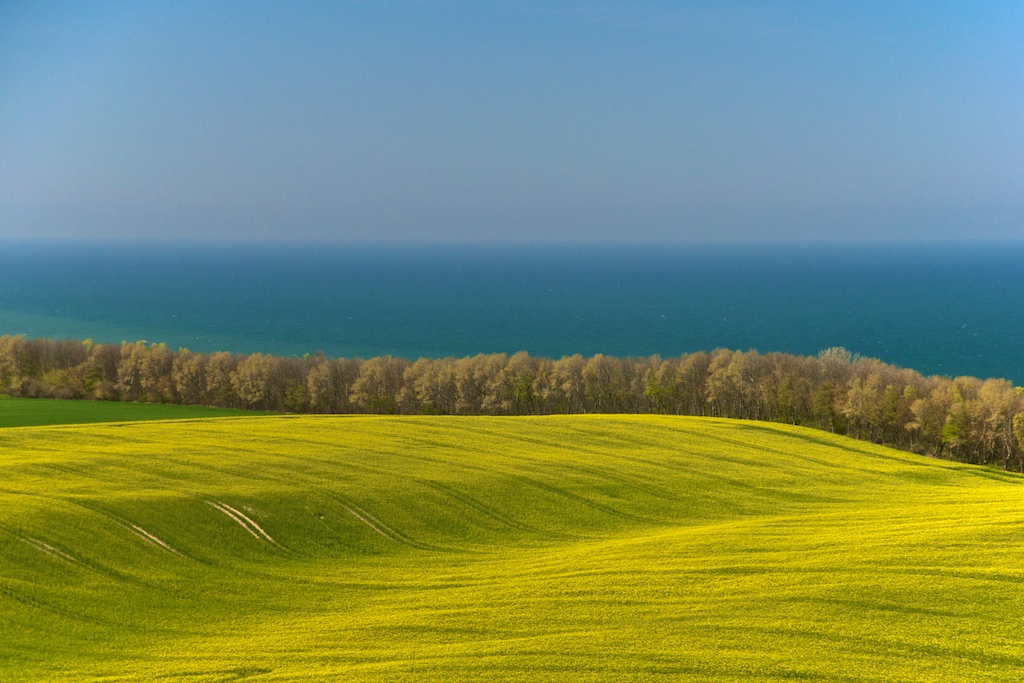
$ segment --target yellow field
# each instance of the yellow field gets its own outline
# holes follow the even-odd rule
[[[998,471],[927,459],[816,431],[767,423],[657,416],[461,417],[313,417],[272,416],[2,429],[0,433],[0,680],[369,681],[1018,681],[1024,668],[1024,592],[1024,478]]]

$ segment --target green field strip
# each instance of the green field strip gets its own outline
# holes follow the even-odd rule
[[[214,417],[245,416],[260,414],[242,410],[197,406],[104,401],[16,398],[0,394],[0,428],[52,425],[178,419],[206,419]]]

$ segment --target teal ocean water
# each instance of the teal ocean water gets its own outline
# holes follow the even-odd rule
[[[322,351],[331,356],[441,357],[517,351],[557,358],[569,354],[672,355],[719,347],[812,354],[833,345],[929,374],[1005,377],[1024,385],[1024,245],[828,246],[465,247],[153,245],[11,244],[0,245],[0,334],[94,339],[98,342],[148,340],[199,351],[265,352],[292,356]]]

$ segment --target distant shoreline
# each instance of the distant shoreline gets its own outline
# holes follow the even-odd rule
[[[1024,357],[1018,350],[1024,329],[1024,247],[1019,243],[838,244],[512,245],[246,245],[219,243],[56,244],[38,242],[0,251],[0,332],[31,337],[90,338],[107,343],[143,339],[204,352],[265,353],[291,357],[319,351],[333,357],[395,356],[409,359],[525,351],[554,359],[565,355],[668,356],[717,348],[740,348],[810,355],[833,345],[927,374],[1005,377],[1024,384]]]

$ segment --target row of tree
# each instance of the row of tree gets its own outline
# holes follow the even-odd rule
[[[387,356],[365,359],[331,359],[319,354],[296,358],[260,354],[196,353],[143,342],[114,344],[4,336],[0,338],[0,391],[17,396],[176,403],[290,412],[515,415],[566,413],[664,413],[765,420],[806,425],[912,451],[977,464],[989,464],[1024,472],[1024,390],[1003,379],[928,377],[833,347],[813,357],[721,349],[665,359],[658,356],[631,358],[569,356],[558,360],[530,357],[526,352],[411,361]]]

